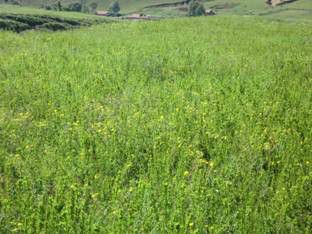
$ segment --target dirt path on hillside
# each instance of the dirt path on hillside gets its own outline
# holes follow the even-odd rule
[[[269,5],[276,6],[280,5],[287,4],[297,1],[298,0],[268,0],[267,2]]]

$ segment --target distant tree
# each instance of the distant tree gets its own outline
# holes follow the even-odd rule
[[[200,3],[199,4],[195,11],[195,16],[198,16],[205,15],[206,10],[205,9],[204,5]]]
[[[52,7],[49,5],[42,5],[42,8],[46,10],[52,10]]]
[[[58,11],[62,11],[62,5],[60,1],[57,1],[57,9]]]
[[[99,5],[95,2],[92,2],[89,6],[91,12],[95,12],[98,6]]]
[[[113,2],[110,6],[108,10],[111,14],[115,15],[119,15],[118,14],[120,10],[120,6],[118,1],[114,1],[116,2]]]
[[[81,12],[87,13],[89,10],[86,4],[86,0],[80,0],[81,6]]]
[[[18,0],[10,0],[9,3],[13,5],[21,5],[21,2]]]
[[[188,14],[190,16],[198,16],[205,15],[205,9],[202,3],[197,0],[193,0],[189,3],[189,7]]]
[[[81,3],[77,2],[69,4],[67,10],[72,11],[81,12],[82,8],[82,7]]]

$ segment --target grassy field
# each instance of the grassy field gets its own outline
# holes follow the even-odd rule
[[[0,233],[241,233],[312,233],[312,159],[312,29],[311,24],[274,22],[256,17],[224,17],[164,20],[155,22],[130,22],[114,23],[64,32],[28,32],[21,34],[0,31]]]

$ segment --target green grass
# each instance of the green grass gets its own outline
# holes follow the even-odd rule
[[[312,155],[312,28],[309,24],[273,22],[255,17],[204,17],[189,19],[178,19],[153,22],[122,22],[63,32],[28,32],[21,35],[8,32],[0,32],[0,233],[266,233],[311,233]]]

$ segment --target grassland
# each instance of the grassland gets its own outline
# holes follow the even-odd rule
[[[253,233],[312,233],[312,168],[312,28],[310,24],[274,22],[256,17],[206,17],[193,19],[176,19],[153,22],[132,22],[114,23],[64,32],[28,32],[21,35],[9,32],[0,32],[0,233]]]

